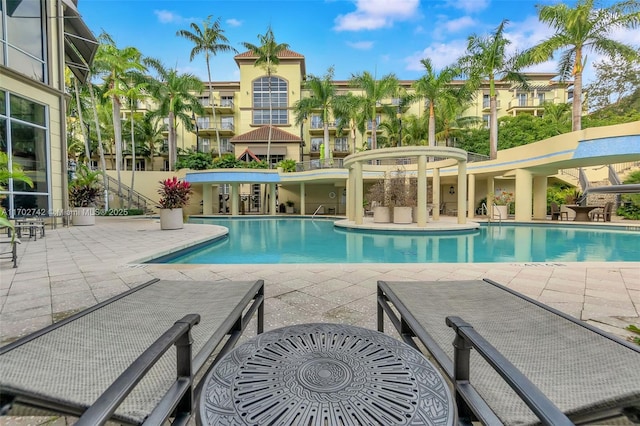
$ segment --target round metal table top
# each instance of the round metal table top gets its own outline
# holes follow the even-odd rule
[[[449,425],[454,423],[455,412],[450,391],[442,376],[422,354],[407,344],[376,331],[347,325],[317,323],[297,325],[266,332],[246,342],[224,356],[206,378],[200,399],[199,422],[208,425],[426,425]]]

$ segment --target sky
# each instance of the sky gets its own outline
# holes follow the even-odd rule
[[[207,79],[206,63],[202,54],[190,62],[191,42],[175,34],[182,29],[188,29],[192,21],[200,25],[209,16],[218,19],[231,46],[241,53],[245,51],[242,41],[259,45],[258,34],[264,34],[271,25],[277,42],[289,44],[290,49],[305,56],[307,74],[322,76],[333,66],[335,80],[346,80],[366,70],[379,77],[392,73],[402,80],[419,79],[425,72],[419,60],[429,57],[437,70],[447,66],[463,55],[470,35],[488,36],[506,18],[509,22],[504,33],[510,41],[509,52],[521,51],[549,37],[553,32],[537,19],[537,5],[553,4],[559,0],[256,0],[79,0],[78,8],[85,22],[97,37],[103,30],[112,36],[118,47],[135,46],[144,55],[160,59],[166,66]],[[239,71],[231,53],[220,53],[212,59],[212,81],[239,81]],[[616,30],[610,37],[640,47],[640,31]],[[555,72],[558,64],[553,60],[528,69],[534,72]],[[586,83],[595,78],[592,65],[585,72]],[[602,59],[594,53],[587,53],[589,63]]]

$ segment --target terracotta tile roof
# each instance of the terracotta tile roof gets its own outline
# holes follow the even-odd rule
[[[238,142],[260,142],[267,143],[268,139],[269,126],[266,125],[246,133],[234,137],[229,141],[233,143]],[[272,133],[271,142],[299,142],[301,141],[300,137],[284,131],[277,127],[272,126]]]
[[[278,58],[304,58],[304,55],[298,53],[294,51],[287,49],[286,49],[279,53]],[[257,57],[254,53],[250,51],[247,51],[234,56],[235,59],[244,58],[257,58]]]

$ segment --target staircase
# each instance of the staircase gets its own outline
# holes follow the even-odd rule
[[[134,190],[122,183],[120,184],[122,195],[118,194],[118,180],[108,175],[107,176],[107,192],[120,199],[120,205],[125,206],[129,206],[129,201],[131,201],[131,207],[134,208],[141,209],[146,214],[154,213],[154,209],[156,205],[156,201],[153,200]]]

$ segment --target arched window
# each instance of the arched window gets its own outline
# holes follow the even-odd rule
[[[269,115],[269,105],[271,102],[271,110],[272,124],[288,124],[288,83],[284,80],[280,78],[271,76],[273,77],[263,77],[256,79],[253,83],[253,124],[258,125],[270,124]]]

